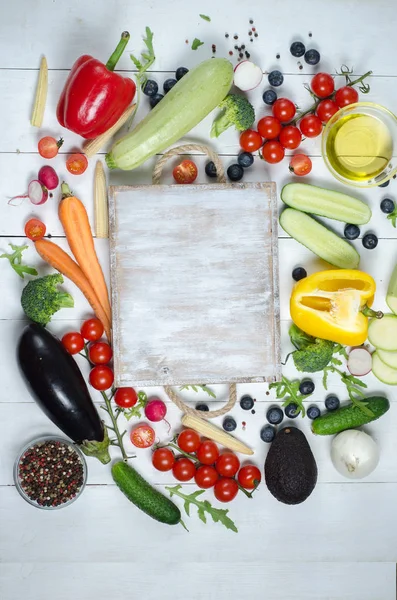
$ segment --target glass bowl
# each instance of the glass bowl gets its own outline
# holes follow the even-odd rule
[[[76,445],[68,440],[59,436],[49,435],[36,438],[25,445],[19,453],[14,464],[13,476],[16,488],[24,500],[37,508],[47,510],[56,510],[71,505],[81,494],[85,487],[87,479],[87,467],[84,455]],[[72,448],[79,458],[83,469],[83,483],[74,497],[61,504],[54,506],[45,506],[40,504],[29,496],[22,487],[22,483],[20,478],[19,469],[21,461],[24,455],[29,449],[38,444],[44,442],[51,442],[49,441],[59,442],[70,448]]]
[[[368,102],[359,102],[347,106],[341,109],[333,115],[326,125],[322,137],[322,155],[327,167],[334,177],[343,183],[352,186],[364,188],[378,186],[389,180],[397,171],[397,157],[395,156],[397,147],[397,117],[389,110],[377,104]]]

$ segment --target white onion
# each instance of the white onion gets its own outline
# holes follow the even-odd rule
[[[379,461],[379,450],[377,444],[369,435],[362,431],[353,429],[341,432],[333,439],[331,447],[331,459],[334,466],[339,473],[344,476],[351,479],[360,479],[364,478],[374,471]]]

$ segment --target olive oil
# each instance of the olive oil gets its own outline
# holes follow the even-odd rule
[[[386,125],[376,117],[364,114],[348,114],[340,119],[330,130],[326,145],[326,151],[330,165],[342,176],[353,181],[367,181],[382,173],[392,157],[393,149],[392,137]]]

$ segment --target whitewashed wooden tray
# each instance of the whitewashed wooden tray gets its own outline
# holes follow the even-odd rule
[[[115,385],[119,387],[129,385],[144,386],[273,381],[281,378],[280,351],[276,183],[239,183],[233,184],[110,186],[109,213]]]

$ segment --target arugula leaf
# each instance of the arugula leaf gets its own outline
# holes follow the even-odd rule
[[[148,400],[146,393],[143,390],[138,393],[138,400],[137,404],[129,409],[122,409],[123,414],[128,421],[134,417],[140,418],[142,416],[142,412]]]
[[[139,85],[138,88],[143,86],[147,79],[146,71],[151,67],[155,60],[155,55],[153,45],[153,37],[154,35],[148,26],[145,30],[147,36],[143,38],[144,43],[148,51],[141,51],[141,61],[131,53],[130,57],[136,67],[138,71],[136,77]]]
[[[181,391],[186,390],[192,389],[194,392],[198,392],[200,387],[203,392],[207,393],[210,397],[215,398],[216,398],[216,396],[214,392],[209,388],[205,385],[184,385],[186,386],[181,386],[180,389]]]
[[[282,376],[281,382],[272,383],[269,385],[269,389],[275,389],[276,393],[276,398],[281,399],[286,398],[282,405],[282,406],[286,406],[290,403],[293,402],[298,405],[300,413],[304,418],[306,411],[303,403],[303,399],[309,398],[311,394],[304,395],[299,392],[299,389],[301,381],[299,380],[292,381],[288,380],[285,376]]]
[[[192,43],[191,49],[193,50],[197,50],[200,46],[204,45],[204,42],[201,41],[197,38],[195,38]]]
[[[222,509],[214,508],[208,500],[201,501],[196,498],[200,497],[206,490],[199,490],[189,494],[185,494],[181,492],[182,486],[179,484],[173,487],[166,487],[170,494],[170,497],[176,495],[184,500],[184,508],[187,515],[190,516],[190,507],[192,504],[198,507],[198,517],[203,523],[207,523],[206,513],[209,514],[214,522],[219,522],[225,526],[228,529],[237,533],[238,530],[235,524],[227,515],[229,511],[228,509]]]
[[[367,388],[367,384],[358,378],[344,371],[342,371],[332,364],[331,364],[324,368],[323,379],[323,385],[326,391],[327,390],[328,378],[329,373],[334,373],[340,375],[341,381],[346,387],[347,392],[352,403],[362,410],[367,416],[373,416],[373,412],[367,407],[365,402],[366,396],[361,388]]]
[[[28,245],[18,246],[10,243],[11,248],[14,252],[9,254],[5,253],[1,254],[0,258],[7,258],[9,261],[11,266],[18,275],[23,279],[25,274],[35,276],[39,275],[36,269],[22,264],[22,254],[28,247]]]
[[[209,22],[211,21],[211,18],[208,16],[203,14],[199,14],[200,18],[201,18],[206,21]]]
[[[387,219],[390,220],[393,227],[396,228],[397,214],[397,208],[395,204],[395,206],[394,211],[387,215]]]

